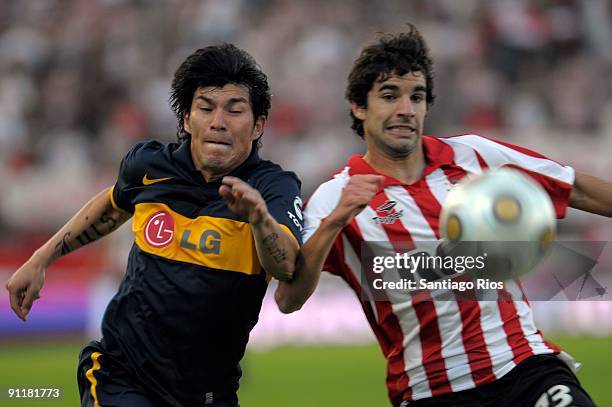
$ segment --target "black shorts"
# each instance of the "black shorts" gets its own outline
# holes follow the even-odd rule
[[[169,403],[141,388],[127,371],[104,354],[98,342],[92,341],[80,352],[77,378],[82,407],[156,407],[169,405]],[[202,407],[239,407],[237,396],[233,394],[222,400],[214,400],[209,403],[205,402]],[[178,403],[172,405],[182,405]]]
[[[525,360],[507,374],[494,382],[476,388],[440,396],[409,402],[401,406],[414,407],[577,407],[592,407],[596,405],[582,387],[574,374],[566,364],[554,355],[536,355]]]

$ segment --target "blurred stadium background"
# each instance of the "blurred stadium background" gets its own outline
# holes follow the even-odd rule
[[[612,6],[608,0],[484,0],[374,1],[208,0],[164,1],[112,0],[3,0],[0,4],[0,276],[3,281],[92,195],[113,183],[120,159],[132,143],[149,137],[171,142],[175,137],[175,122],[167,103],[171,75],[182,59],[196,48],[227,40],[249,50],[269,76],[274,103],[263,140],[263,155],[296,172],[302,180],[305,198],[352,154],[362,151],[361,141],[350,130],[344,87],[351,62],[364,42],[373,39],[376,31],[400,31],[406,22],[415,22],[426,38],[435,59],[437,101],[429,115],[425,133],[435,135],[475,132],[524,145],[590,173],[609,179],[612,171]],[[299,313],[283,317],[267,297],[245,361],[242,397],[244,405],[364,406],[385,405],[384,362],[353,295],[337,280],[326,275],[314,297]],[[122,275],[132,238],[126,225],[119,232],[58,262],[49,270],[45,288],[26,325],[11,314],[5,290],[0,290],[0,387],[12,385],[64,386],[65,400],[51,405],[76,405],[76,387],[73,379],[78,349],[87,339],[99,336],[99,318]],[[612,405],[608,387],[612,376],[612,303],[606,301],[534,303],[537,319],[543,331],[585,363],[580,377],[601,406]],[[612,241],[612,221],[571,211],[568,219],[560,222],[560,239]]]

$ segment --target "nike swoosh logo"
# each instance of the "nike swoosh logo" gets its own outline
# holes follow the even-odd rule
[[[154,179],[150,179],[148,178],[148,174],[145,174],[142,180],[143,185],[147,186],[150,185],[160,182],[172,179],[174,177],[158,178]]]

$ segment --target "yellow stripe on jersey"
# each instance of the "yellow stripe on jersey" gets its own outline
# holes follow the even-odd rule
[[[261,267],[257,254],[250,225],[246,222],[208,216],[200,216],[194,219],[186,217],[174,211],[167,205],[160,203],[140,203],[135,205],[135,212],[132,227],[138,247],[145,252],[165,258],[212,268],[243,273],[251,275],[261,273]],[[294,238],[287,226],[281,224],[282,228]]]
[[[113,186],[109,188],[109,195],[111,204],[114,209],[119,210],[124,210],[120,208],[119,208],[115,201],[113,194],[114,192],[114,186]]]
[[[100,362],[98,360],[102,353],[97,352],[93,352],[90,357],[91,357],[93,364],[91,368],[86,372],[86,378],[90,381],[91,385],[91,395],[94,401],[94,407],[100,407],[97,397],[97,392],[96,388],[97,384],[97,380],[93,373],[101,368]]]

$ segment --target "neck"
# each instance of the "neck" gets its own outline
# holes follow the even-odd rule
[[[204,178],[207,183],[210,182],[215,181],[219,179],[228,174],[229,174],[230,171],[223,172],[221,173],[217,173],[203,169],[199,169],[200,173],[202,174]]]
[[[369,165],[379,173],[396,179],[405,184],[411,184],[421,179],[426,164],[421,141],[420,141],[408,155],[395,157],[385,153],[376,147],[368,146],[368,150],[363,158]]]
[[[191,144],[191,155],[192,161],[196,169],[201,173],[207,183],[208,182],[215,181],[227,175],[233,171],[246,161],[252,152],[252,148],[247,150],[246,152],[238,157],[234,157],[231,161],[217,161],[210,158],[206,159],[198,155],[198,150]]]

